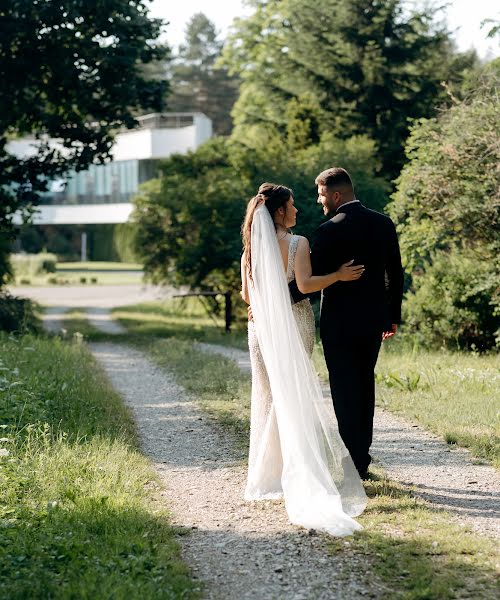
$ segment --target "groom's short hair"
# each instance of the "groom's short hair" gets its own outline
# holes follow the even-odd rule
[[[326,186],[329,190],[333,189],[348,188],[353,189],[353,186],[351,178],[348,172],[344,169],[340,167],[334,167],[323,171],[316,177],[315,182],[316,185],[321,185]]]

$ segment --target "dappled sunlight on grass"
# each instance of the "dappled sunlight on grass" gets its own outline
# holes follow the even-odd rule
[[[496,354],[481,355],[472,353],[458,353],[404,349],[399,345],[392,346],[388,345],[381,350],[376,369],[377,397],[378,406],[397,412],[439,435],[447,441],[469,448],[475,456],[491,461],[496,467],[500,467],[500,416],[497,399],[500,382],[500,356]],[[315,366],[323,380],[328,381],[328,374],[321,347],[318,343],[313,356]]]
[[[348,540],[329,540],[330,551],[335,553],[346,551],[366,557],[367,570],[380,578],[385,586],[385,598],[439,600],[457,598],[489,599],[495,597],[499,573],[498,556],[494,541],[481,537],[454,523],[446,512],[434,510],[427,504],[411,496],[408,489],[389,480],[380,473],[376,473],[374,479],[366,483],[366,490],[370,500],[365,512],[358,520],[365,528]]]
[[[138,450],[138,438],[130,413],[109,383],[84,344],[69,343],[57,338],[27,336],[16,337],[0,334],[0,414],[2,418],[2,453],[0,457],[0,525],[3,539],[0,548],[0,596],[7,598],[75,598],[84,596],[90,598],[196,598],[198,594],[180,557],[174,531],[169,525],[168,514],[160,507],[158,477],[149,462]]]
[[[174,337],[245,348],[247,347],[246,336],[246,324],[234,323],[230,335],[224,331],[224,321],[223,316],[209,316],[205,307],[196,298],[174,299],[163,302],[146,303],[115,309],[112,314],[132,335],[162,337]]]
[[[496,399],[500,382],[500,355],[479,355],[471,353],[428,352],[396,353],[387,351],[382,353],[377,368],[378,404],[386,408],[401,413],[441,436],[448,442],[467,447],[478,457],[490,460],[495,466],[500,467],[500,416]]]
[[[86,597],[169,598],[176,596],[196,597],[185,566],[181,563],[166,511],[154,510],[149,498],[158,487],[154,480],[155,476],[145,458],[128,446],[125,439],[111,441],[105,437],[96,437],[85,443],[69,441],[63,433],[54,437],[49,427],[33,427],[17,446],[12,444],[12,459],[3,466],[3,478],[9,485],[3,492],[3,500],[8,508],[2,513],[3,541],[0,551],[2,570],[0,577],[0,590],[9,598],[75,598],[84,588]]]

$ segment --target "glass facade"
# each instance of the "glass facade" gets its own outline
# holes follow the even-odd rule
[[[112,162],[101,165],[91,165],[88,170],[69,174],[65,180],[54,181],[47,192],[43,194],[40,204],[68,205],[87,204],[122,203],[130,202],[132,197],[137,193],[140,184],[155,177],[157,173],[157,161],[149,159],[141,160],[129,160]]]

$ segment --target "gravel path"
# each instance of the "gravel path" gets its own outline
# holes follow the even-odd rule
[[[345,551],[329,555],[327,549],[327,536],[317,535],[289,524],[282,502],[275,501],[248,503],[243,500],[246,471],[243,457],[237,453],[235,439],[199,409],[194,399],[189,398],[169,374],[157,367],[143,354],[126,346],[104,343],[91,345],[92,351],[109,376],[114,386],[132,409],[137,422],[145,454],[151,458],[166,487],[165,496],[176,524],[189,530],[189,535],[180,537],[184,558],[205,586],[205,598],[220,600],[268,600],[275,599],[300,600],[353,600],[361,598],[384,598],[386,592],[370,571],[370,564],[365,557],[353,555],[349,549],[349,540],[344,541]]]
[[[402,418],[377,407],[374,426],[374,441],[372,447],[375,462],[383,467],[391,479],[411,486],[414,494],[430,502],[436,507],[450,511],[459,522],[465,522],[479,533],[500,538],[500,472],[491,466],[474,464],[474,459],[468,450],[457,448],[451,449],[442,439],[415,425],[409,423]],[[202,350],[222,355],[238,362],[243,371],[250,371],[248,352],[236,349],[209,344],[197,344]],[[324,387],[324,393],[330,395],[330,389]]]
[[[126,328],[117,321],[113,319],[109,308],[92,307],[86,309],[86,312],[89,323],[94,327],[99,330],[110,335],[123,334],[127,333]]]

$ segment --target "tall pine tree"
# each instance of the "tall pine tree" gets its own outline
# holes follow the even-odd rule
[[[237,81],[236,77],[229,76],[227,67],[216,67],[216,62],[222,52],[222,43],[218,38],[214,24],[202,13],[196,13],[191,19],[186,30],[185,43],[180,46],[178,54],[170,67],[170,81],[173,92],[169,99],[168,105],[170,110],[177,111],[198,111],[202,112],[212,119],[215,135],[226,135],[231,132],[232,124],[230,113],[237,96]]]
[[[232,72],[240,74],[243,81],[233,113],[237,137],[255,144],[278,133],[285,139],[290,135],[287,119],[289,102],[298,102],[306,95],[316,99],[321,129],[332,131],[338,136],[345,138],[365,133],[376,141],[383,160],[384,173],[393,178],[399,171],[403,160],[403,146],[411,119],[432,115],[444,98],[441,82],[461,76],[453,71],[457,57],[447,30],[436,22],[435,11],[408,12],[402,0],[317,0],[313,4],[307,0],[253,0],[254,12],[250,17],[237,20],[234,31],[225,48],[223,61]],[[475,61],[475,56],[460,57],[462,69]]]

